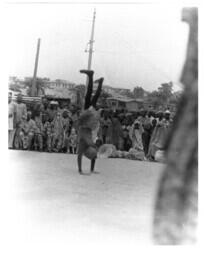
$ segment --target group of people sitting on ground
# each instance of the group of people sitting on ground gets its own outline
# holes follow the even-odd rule
[[[102,144],[113,144],[116,148],[120,157],[121,152],[127,152],[131,151],[138,155],[139,153],[139,159],[150,160],[155,160],[155,156],[157,151],[163,151],[166,138],[173,121],[170,115],[170,111],[166,110],[165,112],[157,111],[159,112],[142,110],[133,114],[116,113],[106,114],[101,118],[101,123],[99,132],[101,132],[101,138]]]
[[[32,150],[48,152],[59,152],[76,154],[78,147],[78,121],[80,113],[72,110],[67,107],[60,108],[58,103],[51,101],[49,104],[47,100],[43,99],[41,104],[37,104],[32,110],[27,109],[26,104],[22,103],[22,95],[17,95],[17,102],[12,102],[12,95],[9,93],[9,148],[28,150]],[[155,160],[156,151],[163,151],[165,140],[172,123],[172,119],[169,110],[156,112],[152,110],[147,111],[142,110],[132,113],[128,113],[123,110],[118,110],[114,111],[107,109],[100,110],[99,127],[96,136],[96,145],[99,147],[104,144],[113,144],[118,151],[130,152],[130,150],[140,152],[144,157],[142,159]],[[98,107],[94,105],[95,109]]]

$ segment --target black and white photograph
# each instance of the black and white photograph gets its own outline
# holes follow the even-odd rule
[[[43,2],[10,1],[3,4],[6,26],[4,39],[7,70],[4,98],[8,95],[8,101],[3,111],[8,107],[8,115],[5,121],[8,125],[7,153],[8,157],[8,170],[6,174],[9,181],[9,211],[5,213],[9,220],[8,236],[19,245],[32,243],[37,246],[47,240],[51,244],[59,240],[69,246],[75,245],[76,250],[86,244],[99,245],[111,244],[132,246],[145,245],[197,245],[198,240],[198,34],[199,6],[196,1],[190,4],[170,2],[164,3],[154,1],[112,2],[99,1],[63,2],[51,1]]]

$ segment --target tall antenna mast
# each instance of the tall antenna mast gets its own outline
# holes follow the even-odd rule
[[[88,44],[89,44],[89,48],[88,53],[89,51],[88,60],[88,68],[86,69],[91,70],[92,59],[93,51],[94,35],[95,22],[96,14],[96,10],[94,9],[93,19],[92,23],[92,27],[90,40]],[[86,84],[88,84],[88,76],[87,79]]]
[[[92,28],[91,35],[89,43],[89,48],[88,53],[89,51],[88,66],[88,70],[89,70],[91,69],[92,59],[93,50],[94,36],[95,20],[96,16],[96,11],[94,8],[93,20],[92,24]]]
[[[41,41],[39,37],[37,45],[37,51],[36,53],[35,64],[33,78],[32,82],[31,95],[32,96],[36,96],[36,79],[37,73],[38,63],[39,57],[40,45],[40,41]]]

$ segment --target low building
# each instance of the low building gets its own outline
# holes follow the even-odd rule
[[[112,95],[117,94],[124,95],[131,92],[131,90],[129,89],[121,88],[117,88],[105,85],[103,85],[103,90],[108,93]]]
[[[108,107],[112,109],[112,110],[116,110],[125,109],[128,111],[138,111],[143,105],[143,100],[139,99],[140,100],[128,98],[123,96],[118,96],[116,97],[111,97],[107,98],[107,103]]]
[[[155,111],[160,111],[158,110],[165,112],[168,108],[170,112],[175,113],[177,110],[177,104],[168,104],[168,103],[166,104],[156,105],[150,102],[146,101],[144,101],[143,103],[143,107],[146,111],[147,110],[151,109]]]
[[[45,88],[46,87],[53,89],[73,89],[75,86],[75,84],[65,80],[57,79],[58,80],[50,81],[45,82],[44,86],[45,84]]]
[[[44,91],[44,95],[49,101],[52,100],[56,100],[60,103],[68,105],[72,102],[73,97],[73,93],[68,90],[64,89],[57,89],[45,88]]]

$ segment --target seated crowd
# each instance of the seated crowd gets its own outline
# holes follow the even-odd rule
[[[49,102],[44,98],[41,103],[36,104],[32,109],[27,109],[26,105],[22,102],[22,96],[18,95],[16,104],[11,99],[11,95],[9,95],[9,148],[28,150],[32,150],[48,152],[59,152],[77,154],[77,122],[80,112],[69,108],[66,106],[60,107],[57,101],[53,101]],[[169,110],[156,112],[152,110],[147,111],[143,110],[132,113],[128,113],[124,111],[113,111],[106,109],[101,109],[100,126],[98,131],[96,144],[99,146],[103,144],[113,144],[117,150],[124,151],[128,151],[131,149],[137,150],[139,152],[143,152],[145,159],[154,160],[155,154],[158,150],[163,150],[166,136],[172,123],[172,121]]]

